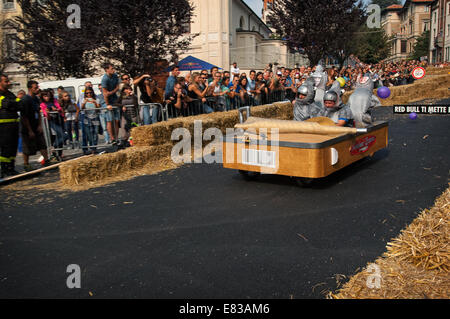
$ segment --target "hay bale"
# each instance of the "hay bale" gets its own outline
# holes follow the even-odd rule
[[[368,276],[373,276],[373,268],[368,271],[365,269],[350,279],[336,294],[330,293],[326,297],[330,299],[449,299],[450,286],[449,275],[446,273],[441,273],[425,270],[408,263],[397,262],[391,259],[379,258],[374,262],[380,269],[380,288],[369,288],[367,282],[373,280]]]
[[[449,298],[450,287],[450,187],[435,201],[434,207],[424,210],[406,229],[402,230],[400,235],[387,244],[387,252],[375,261],[380,270],[380,288],[369,288],[367,282],[374,273],[365,270],[352,277],[336,294],[330,292],[327,298],[354,298],[358,299],[363,298]]]
[[[109,177],[125,173],[142,167],[146,165],[150,162],[159,160],[171,154],[172,144],[143,147],[134,147],[119,151],[119,152],[103,154],[95,157],[81,158],[78,160],[64,163],[59,167],[60,179],[63,185],[69,186],[72,185],[77,185],[99,181]]]
[[[388,251],[384,254],[388,257],[394,257],[401,262],[407,262],[411,263],[417,267],[420,267],[426,270],[436,270],[449,273],[450,271],[450,188],[436,201],[436,205],[433,208],[424,210],[407,228],[403,230],[399,236],[387,244]]]
[[[441,68],[435,67],[430,67],[426,68],[426,74],[429,75],[437,75],[448,74],[449,71],[450,73],[450,67],[446,66],[448,67]]]
[[[131,135],[135,146],[143,146],[156,145],[163,144],[170,140],[173,129],[174,130],[177,128],[183,127],[183,123],[182,118],[175,118],[167,121],[155,123],[155,124],[137,127],[131,130]]]

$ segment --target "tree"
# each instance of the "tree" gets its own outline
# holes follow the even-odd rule
[[[337,61],[340,67],[342,67],[345,61],[351,54],[355,54],[357,49],[357,43],[354,38],[357,38],[361,25],[364,23],[366,16],[355,10],[356,11],[353,18],[347,21],[344,28],[340,31],[332,41],[329,47],[329,52]]]
[[[376,4],[380,6],[381,10],[382,10],[386,8],[391,5],[396,4],[401,5],[401,1],[399,0],[371,0],[371,4]]]
[[[178,54],[187,49],[195,35],[190,34],[188,29],[193,16],[193,6],[186,0],[141,0],[135,1],[111,0],[107,1],[103,0],[98,12],[107,12],[107,33],[103,32],[103,39],[100,54],[104,59],[113,60],[120,62],[118,67],[119,71],[135,76],[139,74],[155,71],[151,68],[155,63],[163,58],[173,62],[178,61]]]
[[[82,5],[80,0],[61,0],[45,1],[17,0],[22,9],[22,16],[15,19],[20,25],[18,32],[18,56],[15,61],[26,68],[27,72],[30,76],[51,77],[62,79],[70,76],[79,77],[89,76],[95,74],[95,69],[91,67],[92,60],[95,56],[94,51],[99,43],[96,30],[100,27],[100,20],[94,12],[95,8],[90,1],[83,3],[82,27],[70,29],[65,23],[68,16],[67,7],[72,4]]]
[[[422,57],[424,56],[428,56],[429,52],[430,38],[430,31],[428,30],[423,32],[421,36],[417,39],[416,43],[414,43],[413,50],[410,54],[409,58],[411,59],[418,60]]]
[[[356,54],[361,61],[367,63],[377,63],[382,60],[386,59],[389,56],[391,48],[391,43],[388,37],[383,28],[369,28],[364,24],[360,29],[359,33],[355,39],[356,47]]]
[[[112,61],[120,72],[128,73],[132,76],[150,70],[153,62],[165,59],[175,62],[179,53],[188,48],[193,36],[185,34],[186,26],[190,24],[193,13],[193,8],[188,0],[138,0],[134,1],[104,0],[89,1],[75,0],[54,0],[50,1],[18,0],[24,15],[16,20],[22,26],[19,31],[22,35],[19,41],[19,57],[16,62],[26,67],[29,73],[41,76],[53,76],[59,79],[70,77],[82,77],[94,75],[102,62]],[[66,11],[70,5],[79,5],[81,19],[80,28],[71,28],[67,20],[71,13]]]
[[[268,15],[269,23],[274,26],[278,34],[287,39],[289,47],[294,50],[303,49],[312,65],[316,64],[327,54],[333,54],[343,45],[336,39],[342,39],[343,33],[347,39],[351,33],[347,28],[351,21],[359,20],[363,14],[362,9],[362,2],[355,0],[280,0],[274,6],[272,14]]]

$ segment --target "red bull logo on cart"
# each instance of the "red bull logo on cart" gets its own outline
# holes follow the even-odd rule
[[[362,138],[357,140],[354,145],[350,148],[350,152],[352,155],[356,155],[361,154],[369,150],[371,148],[370,147],[374,145],[376,141],[376,137],[374,136],[366,136]]]

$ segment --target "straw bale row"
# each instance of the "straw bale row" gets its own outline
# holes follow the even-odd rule
[[[81,158],[78,160],[64,163],[59,167],[60,179],[63,185],[69,186],[72,185],[80,185],[86,183],[90,183],[102,180],[106,178],[123,174],[130,174],[131,171],[142,167],[151,162],[155,162],[171,154],[172,144],[162,144],[164,145],[141,147],[133,147],[113,153],[109,153],[91,157]]]
[[[426,68],[426,74],[429,75],[433,75],[448,74],[450,71],[450,67],[439,68],[437,67],[428,67],[430,68]]]

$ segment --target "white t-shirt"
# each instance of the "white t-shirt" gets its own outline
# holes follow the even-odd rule
[[[220,84],[216,84],[218,85],[214,87],[214,93],[219,94],[220,92],[220,88],[221,88]],[[212,85],[214,85],[213,83]]]
[[[233,65],[230,70],[231,75],[230,78],[230,82],[232,82],[234,77],[235,72],[236,73],[240,73],[240,71],[238,67],[234,68]]]

